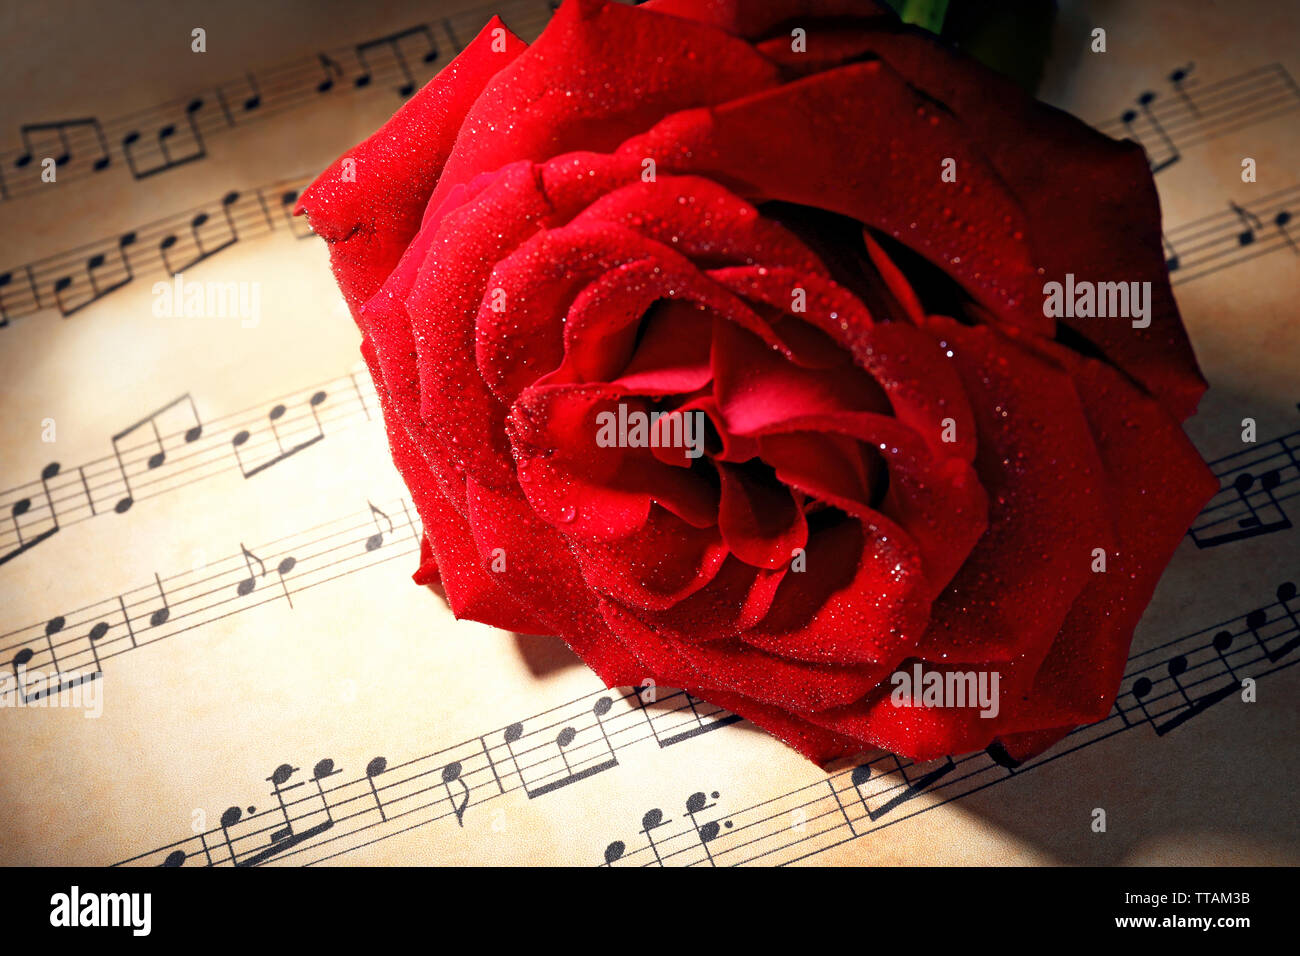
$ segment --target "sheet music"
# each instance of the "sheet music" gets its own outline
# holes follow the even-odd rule
[[[410,582],[419,557],[420,522],[389,457],[374,391],[357,355],[358,335],[329,276],[326,248],[290,210],[311,175],[373,130],[496,12],[530,41],[551,14],[548,0],[312,5],[307,12],[242,3],[216,9],[179,0],[166,15],[89,9],[74,28],[48,26],[37,8],[11,10],[13,68],[0,82],[0,448],[0,863],[188,866],[481,863],[617,866],[1110,862],[1300,862],[1300,827],[1293,812],[1300,654],[1300,331],[1293,304],[1300,289],[1299,14],[1263,0],[1189,12],[1184,4],[1062,5],[1042,96],[1114,136],[1131,136],[1146,147],[1162,198],[1165,246],[1177,296],[1211,389],[1187,429],[1222,484],[1181,545],[1139,628],[1112,713],[1021,766],[993,750],[918,765],[880,752],[821,770],[730,713],[673,687],[605,687],[558,642],[455,621],[440,595]],[[1107,28],[1109,53],[1088,52],[1092,27]],[[206,30],[207,53],[191,51],[192,28]],[[1107,810],[1107,833],[1090,828],[1095,808]],[[1243,159],[1253,159],[1257,181],[1242,181]],[[42,160],[53,159],[55,182],[41,180]]]

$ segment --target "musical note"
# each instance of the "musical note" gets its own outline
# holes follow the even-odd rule
[[[240,547],[249,571],[249,577],[239,582],[235,591],[241,596],[246,596],[255,590],[256,582],[252,566],[252,561],[257,561],[260,576],[265,577],[265,565],[262,560],[248,550],[241,541]]]
[[[463,766],[458,762],[453,762],[444,767],[442,773],[442,782],[446,790],[448,798],[459,825],[463,828],[463,816],[470,798],[470,790],[461,775]],[[458,807],[452,794],[451,787],[452,782],[458,782],[464,789],[463,797]]]
[[[240,547],[249,573],[249,577],[238,582],[235,592],[241,597],[249,595],[256,589],[256,577],[266,577],[266,567],[262,559],[247,549],[241,541]],[[292,556],[287,556],[278,563],[276,570],[285,596],[292,609],[292,599],[285,578],[296,566],[296,559]],[[258,572],[253,571],[253,562],[258,564]]]
[[[219,823],[233,864],[239,866],[239,860],[234,848],[229,829],[241,821],[243,812],[239,806],[231,806],[224,811],[219,819]],[[250,813],[253,812],[250,807]]]
[[[1273,220],[1274,224],[1285,239],[1287,243],[1293,251],[1293,253],[1300,254],[1300,250],[1291,236],[1287,228],[1292,220],[1292,213],[1288,210],[1280,210],[1275,215]]]
[[[306,238],[314,235],[302,220],[293,220],[290,213],[303,180],[295,178],[248,190],[228,192],[220,199],[91,243],[0,272],[0,326],[7,326],[11,319],[55,308],[66,318],[148,274],[175,275],[239,243],[273,233],[285,224],[296,238]],[[278,203],[281,215],[273,213]]]
[[[525,788],[528,798],[533,799],[618,766],[617,755],[603,727],[603,718],[612,709],[612,698],[604,695],[595,702],[590,712],[595,718],[609,756],[586,766],[578,766],[569,759],[568,748],[576,741],[578,730],[572,725],[565,725],[554,738],[554,744],[564,768],[564,776],[534,787],[529,787],[525,781]],[[512,725],[506,732],[507,745],[517,740],[522,731],[521,725]]]
[[[710,848],[709,844],[718,838],[723,827],[730,829],[732,825],[731,821],[711,821],[701,825],[697,822],[696,815],[717,805],[709,802],[704,792],[695,792],[686,801],[686,812],[690,819],[710,865],[717,865]],[[719,799],[719,793],[715,790],[711,795],[714,800]]]
[[[108,253],[96,252],[85,259],[83,267],[89,288],[89,296],[71,301],[63,294],[77,285],[77,276],[69,274],[57,277],[52,286],[57,307],[64,317],[74,314],[134,280],[134,273],[127,250],[136,243],[136,233],[127,232],[118,237],[113,252],[114,257],[110,267]],[[100,281],[99,271],[110,268],[110,278],[106,281]]]
[[[250,440],[251,434],[246,430],[241,430],[232,437],[232,444],[238,465],[244,478],[249,478],[313,445],[325,437],[316,409],[326,400],[325,391],[318,391],[310,397],[308,404],[309,410],[316,426],[317,434],[286,449],[276,423],[284,416],[287,410],[283,404],[274,405],[268,414],[268,419],[277,447],[277,454],[267,461],[251,468],[247,467],[240,453],[239,449]]]
[[[1156,151],[1147,148],[1149,162],[1154,173],[1180,160],[1182,150],[1300,108],[1300,90],[1283,65],[1272,63],[1197,89],[1194,97],[1187,87],[1194,67],[1190,64],[1173,70],[1167,77],[1173,96],[1157,103],[1157,94],[1148,90],[1137,98],[1137,109],[1129,109],[1113,119],[1099,123],[1098,128],[1109,135],[1130,137],[1147,147],[1137,128],[1155,141]]]
[[[0,329],[9,325],[10,310],[14,306],[5,304],[10,296],[6,291],[15,285],[14,280],[14,271],[10,270],[0,274]],[[21,269],[21,276],[26,279],[26,291],[11,297],[26,301],[33,309],[39,305],[39,297],[34,276],[30,266],[26,266]]]
[[[415,81],[401,48],[401,41],[411,37],[421,37],[428,43],[428,50],[424,52],[421,58],[425,64],[436,62],[439,54],[432,34],[427,26],[421,25],[356,45],[355,49],[357,58],[364,71],[353,80],[356,87],[363,87],[369,85],[373,76],[373,71],[366,55],[368,51],[385,49],[391,54],[401,73],[403,80],[396,88],[401,97],[409,97],[415,90]]]
[[[321,66],[324,72],[324,77],[318,84],[316,88],[318,93],[326,93],[334,88],[336,78],[341,79],[343,74],[341,66],[326,54],[322,52],[317,54]]]
[[[1260,510],[1251,502],[1250,497],[1256,484],[1256,477],[1247,471],[1237,475],[1231,486],[1241,502],[1250,514],[1237,520],[1237,529],[1206,537],[1192,529],[1189,533],[1199,548],[1207,548],[1230,542],[1247,539],[1291,528],[1292,523],[1275,496],[1275,492],[1281,481],[1279,469],[1271,469],[1259,478],[1259,488],[1279,516],[1276,520],[1265,522],[1261,517]]]
[[[193,146],[188,153],[174,154],[171,145],[177,134],[177,126],[172,122],[160,127],[157,133],[156,147],[162,161],[149,167],[137,161],[136,154],[139,150],[142,136],[138,130],[131,130],[122,138],[122,149],[132,176],[138,180],[207,157],[206,149],[197,121],[198,114],[204,108],[205,102],[202,98],[194,98],[185,106],[184,113]]]
[[[98,652],[98,642],[104,638],[110,629],[110,625],[104,621],[100,621],[93,626],[87,635],[87,641],[93,657],[96,673],[102,673],[102,664]]]
[[[69,136],[69,131],[83,129],[91,131],[98,146],[98,154],[89,165],[97,173],[109,167],[111,160],[107,142],[99,122],[93,118],[80,119],[22,125],[20,129],[24,150],[14,161],[14,167],[21,169],[30,164],[36,155],[49,155],[48,149],[38,148],[34,143],[34,134],[54,133],[57,140],[57,151],[52,157],[56,167],[62,167],[70,163],[74,156]]]
[[[872,822],[876,822],[904,803],[922,794],[933,784],[957,768],[950,757],[946,758],[937,767],[923,772],[919,779],[913,780],[909,778],[908,769],[917,770],[920,765],[904,766],[895,756],[890,755],[896,770],[903,779],[902,790],[873,811],[867,802],[867,796],[861,788],[872,778],[872,769],[869,763],[854,768],[851,774],[851,782],[864,809]],[[897,789],[897,785],[889,785],[871,796],[876,796]]]
[[[31,509],[32,501],[30,497],[25,497],[18,500],[11,506],[9,518],[14,529],[17,540],[17,546],[0,556],[0,565],[31,549],[56,534],[60,529],[58,518],[48,484],[59,472],[61,466],[56,461],[46,466],[40,473],[40,479],[49,517],[50,526],[31,536],[24,537],[22,524],[18,520]]]
[[[1263,228],[1262,223],[1257,216],[1229,200],[1229,206],[1241,221],[1245,228],[1237,236],[1239,245],[1244,246],[1254,243],[1256,236],[1256,231]]]
[[[1185,656],[1178,654],[1167,663],[1167,671],[1177,690],[1186,704],[1186,708],[1162,724],[1152,724],[1156,734],[1162,736],[1235,693],[1239,686],[1234,677],[1227,685],[1221,687],[1199,699],[1193,701],[1179,678],[1187,671],[1188,663]]]
[[[315,233],[307,222],[305,217],[295,217],[293,211],[300,194],[298,190],[294,189],[282,192],[277,203],[291,233],[298,239],[305,239],[314,237]]]
[[[343,771],[335,768],[333,761],[329,758],[324,758],[317,763],[313,769],[312,781],[316,783],[323,809],[331,825],[333,824],[332,812],[323,787],[323,781]]]
[[[172,263],[167,252],[177,246],[180,241],[175,233],[165,235],[159,244],[159,254],[167,271],[175,275],[240,242],[240,236],[232,215],[232,207],[240,200],[240,193],[232,190],[221,199],[221,207],[225,224],[224,235],[215,244],[205,244],[201,231],[212,220],[207,212],[198,212],[190,221],[190,240],[194,250],[192,257],[182,264]]]
[[[1187,78],[1194,69],[1194,64],[1190,64],[1186,67],[1175,69],[1169,76],[1169,80],[1176,92],[1194,116],[1199,119],[1201,115],[1199,110],[1186,90],[1184,84]]]
[[[658,808],[653,808],[643,813],[640,832],[645,838],[660,867],[664,864],[654,837],[653,831],[662,827],[673,821],[664,819],[663,811]]]
[[[278,563],[276,569],[284,594],[291,608],[293,607],[291,595],[285,579],[288,574],[295,568],[297,561],[295,557],[291,556],[287,556]]]
[[[245,99],[243,103],[243,108],[245,112],[250,112],[259,108],[262,104],[260,88],[255,77],[251,73],[247,73],[247,81],[251,92]]]
[[[1171,273],[1177,271],[1181,265],[1181,260],[1174,246],[1162,232],[1162,242],[1166,249],[1166,267]]]
[[[1151,105],[1158,97],[1153,91],[1145,91],[1137,97],[1138,110],[1128,109],[1121,114],[1121,120],[1127,133],[1140,143],[1141,139],[1135,131],[1133,124],[1140,114],[1146,119],[1151,128],[1162,142],[1167,154],[1159,158],[1151,157],[1151,168],[1153,173],[1159,172],[1179,161],[1181,154],[1170,137],[1153,112]]]
[[[449,18],[443,18],[441,21],[445,31],[450,39],[457,54],[463,52],[464,48],[464,44],[459,38]]]
[[[735,723],[744,718],[708,704],[711,709],[707,714],[700,711],[705,702],[682,690],[681,695],[686,702],[690,717],[689,725],[680,730],[682,713],[677,707],[659,717],[652,715],[646,702],[637,694],[635,699],[650,726],[653,735],[661,750]],[[672,723],[672,733],[661,735],[656,720]]]
[[[386,814],[376,786],[373,779],[383,773],[387,768],[386,758],[378,756],[370,761],[365,768],[366,778],[369,784],[382,820],[387,823]]]
[[[151,428],[156,449],[146,461],[147,470],[152,471],[162,466],[167,459],[158,422],[160,418],[173,409],[184,406],[188,407],[194,423],[186,429],[183,437],[186,444],[194,442],[201,436],[203,428],[195,403],[189,393],[185,393],[111,437],[114,456],[125,488],[125,494],[114,506],[115,513],[122,514],[131,508],[134,502],[134,494],[119,444],[126,438],[147,425]]]
[[[365,546],[367,551],[375,551],[383,545],[384,533],[379,522],[380,516],[388,523],[388,533],[393,533],[393,524],[390,517],[368,500],[366,500],[376,527],[376,532],[367,539]]]
[[[152,612],[149,619],[150,626],[155,627],[159,626],[168,620],[171,612],[166,593],[162,585],[159,575],[155,572],[155,580],[162,602],[162,607]]]
[[[1284,613],[1297,633],[1284,644],[1268,654],[1268,658],[1271,663],[1276,663],[1300,646],[1300,621],[1297,617],[1296,611],[1290,606],[1290,602],[1296,598],[1297,592],[1296,585],[1292,582],[1285,582],[1276,589],[1276,596]]]

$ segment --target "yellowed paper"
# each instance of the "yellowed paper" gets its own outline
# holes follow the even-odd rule
[[[9,48],[0,104],[0,173],[9,196],[0,205],[0,300],[11,320],[1,331],[0,667],[11,679],[0,715],[0,861],[9,864],[811,864],[1300,863],[1291,787],[1296,777],[1297,687],[1297,539],[1300,438],[1300,334],[1296,314],[1300,200],[1297,12],[1273,3],[1064,6],[1042,95],[1114,135],[1138,135],[1156,163],[1176,293],[1211,389],[1188,431],[1226,485],[1176,555],[1139,630],[1118,707],[1110,717],[1013,772],[982,753],[914,768],[886,756],[824,772],[743,721],[671,688],[606,690],[560,643],[454,620],[441,597],[409,580],[418,560],[418,521],[389,457],[373,390],[357,356],[358,336],[330,277],[325,246],[287,215],[295,190],[399,106],[402,87],[428,78],[492,12],[474,4],[172,4],[160,8],[13,4],[1,14]],[[530,40],[550,12],[543,1],[492,6]],[[185,281],[224,286],[227,300],[184,315]],[[51,183],[39,181],[39,160],[65,149],[76,146]],[[1107,53],[1089,51],[1093,28],[1106,28]],[[1253,704],[1238,692],[1245,677],[1257,681]],[[206,53],[192,51],[193,29],[205,30]],[[1242,182],[1243,159],[1254,159],[1256,182]]]

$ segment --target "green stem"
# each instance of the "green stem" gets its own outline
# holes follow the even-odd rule
[[[941,32],[949,0],[902,0],[894,3],[903,22],[915,25],[936,34]]]

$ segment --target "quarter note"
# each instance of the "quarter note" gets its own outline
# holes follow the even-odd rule
[[[296,566],[296,558],[292,556],[286,556],[277,565],[276,570],[283,590],[290,607],[293,607],[290,591],[287,586],[286,577]]]
[[[98,652],[98,643],[105,637],[109,630],[110,626],[107,622],[100,621],[92,627],[87,636],[88,644],[94,660],[96,673],[102,673],[102,664]]]
[[[383,821],[387,821],[386,814],[376,786],[373,779],[383,773],[387,768],[386,758],[379,756],[372,759],[365,768],[366,777]]]
[[[155,577],[156,583],[162,602],[162,607],[151,613],[149,621],[151,627],[156,627],[161,625],[169,620],[170,614],[170,607],[168,603],[166,593],[162,585],[159,575],[155,571]]]

